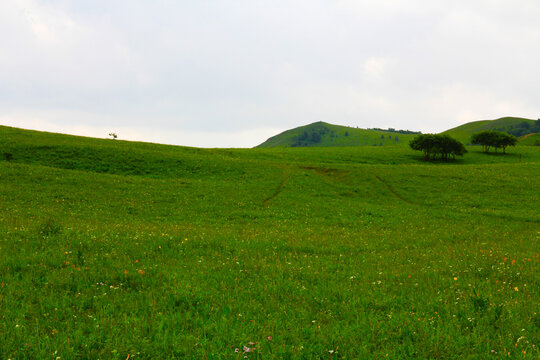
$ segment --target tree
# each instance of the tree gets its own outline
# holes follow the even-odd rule
[[[472,135],[471,140],[472,144],[482,145],[483,149],[483,152],[489,152],[490,147],[494,148],[496,153],[499,148],[503,148],[503,153],[505,153],[507,146],[514,146],[517,142],[517,138],[513,135],[508,134],[504,132],[487,130]]]
[[[471,143],[477,145],[482,145],[483,151],[484,152],[489,152],[489,148],[494,145],[493,144],[493,136],[491,135],[491,131],[482,131],[482,132],[474,134],[471,137]]]
[[[108,135],[112,137],[113,141],[115,139],[117,139],[118,135],[115,133],[109,133]]]
[[[506,133],[500,132],[496,134],[495,141],[495,149],[499,148],[500,146],[503,150],[503,153],[507,152],[506,151],[506,147],[511,146],[515,146],[517,142],[517,138],[514,136]]]
[[[525,121],[521,122],[523,123],[520,123],[518,127],[520,127],[526,129],[530,129],[531,126],[530,123],[529,123]]]
[[[420,134],[408,143],[413,150],[423,151],[426,160],[431,160],[436,159],[438,155],[444,160],[448,160],[451,154],[454,160],[456,155],[463,156],[467,151],[462,143],[454,139],[448,135],[436,134]]]

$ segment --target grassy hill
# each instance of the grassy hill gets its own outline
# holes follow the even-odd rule
[[[328,147],[351,146],[374,146],[407,145],[411,139],[415,137],[416,133],[402,130],[362,129],[329,124],[324,122],[318,122],[288,130],[272,137],[256,147],[260,148],[283,147]],[[519,137],[540,130],[540,121],[514,117],[506,117],[494,120],[486,120],[471,122],[443,132],[467,144],[469,143],[472,134],[485,130],[494,130],[503,131]],[[521,145],[528,144],[531,140],[521,143]]]
[[[535,120],[515,117],[505,117],[494,120],[486,120],[470,122],[465,124],[448,130],[442,133],[452,136],[466,144],[470,143],[471,136],[475,133],[486,130],[494,130],[512,133],[519,128],[522,123],[529,124],[527,128],[528,129],[536,124]],[[516,133],[517,137],[521,135]]]
[[[533,134],[528,134],[519,138],[518,141],[518,145],[519,145],[540,146],[540,133],[531,133]]]
[[[308,125],[299,127],[286,131],[268,139],[268,140],[257,146],[261,148],[278,147],[306,147],[319,146],[323,147],[336,146],[378,146],[399,145],[408,144],[408,141],[415,135],[402,133],[391,131],[385,131],[370,129],[361,129],[344,126],[334,125],[323,122],[317,122]]]
[[[355,359],[360,358],[427,359],[504,357],[538,359],[540,320],[538,306],[540,259],[540,193],[540,147],[519,146],[506,155],[487,155],[472,147],[464,158],[452,163],[427,163],[407,146],[226,149],[202,149],[133,142],[95,139],[0,127],[0,359],[84,358],[101,359]]]

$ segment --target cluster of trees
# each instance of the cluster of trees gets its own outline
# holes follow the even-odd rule
[[[435,159],[439,156],[444,160],[448,160],[451,154],[454,160],[456,156],[463,156],[467,151],[462,143],[453,138],[448,135],[442,134],[420,134],[409,142],[410,147],[415,150],[423,151],[426,160]]]
[[[312,128],[310,132],[304,131],[299,135],[294,138],[294,143],[290,145],[293,147],[300,147],[309,146],[315,144],[320,143],[323,135],[330,132],[330,130],[323,126],[319,126],[321,127]],[[331,136],[333,137],[333,132],[331,132]]]
[[[496,153],[499,148],[502,148],[504,154],[507,146],[515,146],[517,142],[517,138],[513,135],[498,131],[487,130],[476,134],[472,135],[471,139],[471,143],[477,145],[482,145],[484,152],[488,152],[492,146],[495,150]]]
[[[449,160],[450,154],[454,160],[456,155],[463,156],[467,151],[462,143],[453,138],[448,135],[442,134],[420,134],[409,142],[410,147],[415,150],[423,151],[426,160],[436,159],[439,155],[442,160]],[[496,153],[501,148],[504,154],[508,146],[515,146],[517,142],[517,138],[513,135],[498,131],[489,130],[474,134],[471,138],[471,144],[482,145],[484,152],[489,152],[489,148],[494,148]]]
[[[540,118],[532,123],[525,121],[515,125],[510,125],[507,129],[501,128],[495,129],[493,130],[500,131],[505,131],[510,134],[518,137],[532,133],[540,132]]]
[[[393,128],[384,129],[378,128],[368,128],[368,130],[375,130],[379,131],[396,133],[405,134],[421,134],[421,132],[419,131],[401,130],[397,130]]]

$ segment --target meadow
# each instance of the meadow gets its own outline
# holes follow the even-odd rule
[[[453,162],[428,162],[405,146],[243,149],[202,149],[69,136],[0,127],[0,234],[0,359],[515,359],[538,359],[540,352],[540,147],[524,146],[509,149],[507,155],[483,154],[480,147],[469,147],[466,156]]]

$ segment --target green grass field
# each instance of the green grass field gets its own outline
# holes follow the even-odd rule
[[[539,359],[540,336],[540,146],[511,147],[506,155],[482,154],[480,147],[468,147],[469,153],[454,162],[424,162],[421,155],[404,146],[246,149],[202,149],[85,138],[0,127],[0,156],[0,181],[0,359],[515,359]]]

